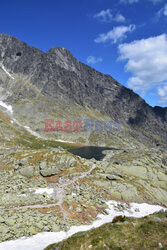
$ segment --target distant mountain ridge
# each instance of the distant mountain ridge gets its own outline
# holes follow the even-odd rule
[[[143,140],[149,140],[156,143],[161,140],[166,144],[167,138],[167,108],[156,107],[152,108],[138,95],[131,90],[122,85],[109,75],[103,74],[88,66],[80,62],[66,49],[59,47],[52,48],[45,53],[38,49],[30,46],[14,37],[4,34],[0,34],[0,63],[6,69],[9,74],[5,74],[4,70],[0,66],[0,94],[4,101],[14,106],[14,111],[17,117],[22,119],[22,115],[27,122],[35,124],[35,129],[41,129],[39,125],[40,121],[45,118],[56,115],[61,118],[59,110],[62,109],[62,117],[65,118],[64,108],[61,108],[65,105],[69,105],[70,115],[76,118],[79,113],[79,118],[84,117],[88,109],[94,110],[111,119],[120,121],[125,127],[128,126],[129,133],[136,138]],[[80,112],[75,111],[75,107],[81,107]],[[40,117],[39,121],[33,121],[38,117]],[[8,77],[10,73],[12,77]]]

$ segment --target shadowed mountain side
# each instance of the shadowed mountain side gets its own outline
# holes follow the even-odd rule
[[[166,108],[157,107],[153,108],[146,103],[141,97],[122,85],[110,76],[99,72],[92,68],[80,62],[67,50],[63,48],[57,47],[52,48],[46,54],[38,49],[31,47],[15,38],[5,34],[0,34],[0,56],[1,70],[0,79],[1,87],[0,92],[4,100],[14,106],[14,110],[19,119],[19,106],[21,102],[25,104],[26,108],[31,102],[31,111],[32,113],[31,120],[35,120],[43,111],[43,117],[47,118],[51,115],[57,114],[57,110],[63,112],[63,105],[70,105],[73,111],[77,116],[76,107],[79,105],[82,109],[82,113],[79,117],[80,119],[84,117],[87,109],[91,109],[115,121],[119,121],[126,126],[130,133],[136,134],[135,138],[140,138],[141,133],[146,135],[146,137],[155,142],[161,140],[166,144],[167,138]],[[22,111],[27,121],[29,120],[27,112],[22,105]],[[33,112],[34,108],[35,103],[40,106],[37,110]],[[4,73],[3,66],[9,74]],[[65,113],[59,117],[65,117]],[[97,119],[103,119],[98,116]],[[36,129],[40,129],[37,125]],[[9,77],[10,73],[13,76]]]

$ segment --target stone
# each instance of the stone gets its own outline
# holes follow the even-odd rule
[[[73,156],[68,162],[68,166],[70,167],[74,167],[77,162],[77,161]]]
[[[161,244],[159,241],[158,246],[159,248],[163,248],[162,242]]]
[[[106,176],[106,180],[107,179],[111,181],[115,181],[119,179],[118,178],[114,176],[110,175]]]
[[[49,227],[47,226],[45,226],[44,229],[45,232],[49,232]]]
[[[43,222],[41,221],[37,223],[36,224],[36,225],[41,231],[44,227]]]
[[[158,217],[154,217],[153,220],[155,222],[162,222],[162,219]]]
[[[100,187],[104,187],[103,188],[109,189],[111,184],[107,181],[103,180],[95,180],[94,183],[94,185],[96,185]]]
[[[46,161],[42,161],[44,162],[40,163],[39,171],[42,176],[47,177],[54,175],[57,175],[60,171],[60,170],[57,166],[50,164],[52,163],[48,164]]]
[[[20,169],[20,174],[26,177],[30,177],[29,178],[34,176],[34,166],[28,166]]]
[[[76,208],[76,212],[81,213],[82,212],[82,208],[78,207]]]
[[[60,230],[60,226],[56,224],[55,223],[52,227],[52,231],[55,232],[59,232]]]
[[[134,212],[135,211],[136,212],[140,212],[139,208],[135,208]]]
[[[28,229],[28,230],[32,236],[33,235],[34,235],[38,233],[38,231],[36,227],[32,226],[31,225]]]
[[[124,220],[124,224],[129,224],[131,222],[125,221]]]
[[[5,224],[9,226],[14,226],[16,222],[14,219],[8,218],[9,219],[5,219]]]
[[[6,235],[6,232],[7,234],[10,230],[10,228],[6,226],[2,225],[0,227],[0,233],[3,233],[1,234]]]
[[[0,217],[0,223],[6,222],[5,221],[4,219],[1,215]]]

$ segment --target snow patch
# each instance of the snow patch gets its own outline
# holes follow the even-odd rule
[[[17,196],[19,197],[26,197],[26,194],[21,194],[19,195]]]
[[[10,112],[8,113],[13,114],[13,109],[11,105],[8,105],[2,101],[0,101],[0,106],[1,106],[7,110],[7,112]]]
[[[53,194],[54,190],[53,188],[39,188],[35,190],[35,194],[40,194],[47,193],[49,195]]]
[[[41,139],[46,140],[46,138],[41,136],[36,132],[31,129],[30,127],[26,126],[24,126],[13,117],[13,109],[11,105],[8,105],[2,101],[0,101],[0,106],[1,106],[7,110],[7,113],[9,113],[12,119],[11,121],[12,125],[14,122],[21,127],[25,128],[26,130],[34,136]],[[75,143],[71,141],[58,140],[54,140],[58,142],[71,143]]]
[[[75,142],[70,141],[58,140],[57,139],[54,141],[66,143],[74,144]]]
[[[4,72],[13,80],[15,79],[7,70],[2,63],[1,65],[0,65]]]
[[[10,150],[12,148],[4,147],[0,147],[0,149],[5,149]]]
[[[35,131],[31,130],[31,128],[27,126],[23,126],[25,129],[33,135],[39,138],[46,139],[44,138],[37,133]]]
[[[24,237],[20,239],[17,240],[7,241],[0,243],[0,250],[27,250],[31,249],[36,250],[42,250],[49,245],[55,243],[57,243],[73,235],[78,232],[87,231],[93,228],[96,228],[106,223],[112,222],[113,218],[116,216],[123,215],[123,216],[140,218],[152,214],[161,210],[166,211],[167,209],[164,208],[160,206],[154,205],[150,205],[145,203],[139,204],[135,203],[131,203],[129,207],[127,204],[115,201],[108,201],[107,203],[108,207],[109,208],[105,210],[109,213],[107,215],[101,214],[100,214],[96,217],[99,218],[90,225],[72,226],[69,231],[65,232],[64,231],[56,232],[48,232],[40,233],[31,237]]]
[[[41,138],[45,140],[45,138],[44,138],[34,131],[29,128],[31,127],[25,126],[24,126],[13,117],[13,109],[11,105],[8,105],[2,101],[0,101],[0,106],[1,106],[6,109],[6,111],[10,116],[12,119],[10,122],[13,124],[14,122],[19,126],[24,128],[30,133],[35,136],[39,138]]]

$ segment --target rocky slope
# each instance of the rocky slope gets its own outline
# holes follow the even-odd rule
[[[46,53],[31,47],[15,38],[4,34],[0,34],[0,160],[0,191],[1,195],[0,208],[0,242],[19,238],[23,236],[30,236],[42,232],[56,232],[62,230],[68,230],[71,226],[92,223],[99,213],[105,213],[107,207],[106,202],[110,200],[129,202],[156,204],[167,207],[167,153],[166,149],[167,129],[167,109],[159,107],[152,108],[148,105],[137,95],[130,90],[124,87],[110,76],[102,74],[83,64],[73,57],[70,52],[62,48],[52,48]],[[96,121],[120,121],[120,130],[102,131],[59,132],[44,132],[44,120],[49,118],[62,121],[92,119]],[[115,147],[119,150],[111,150],[104,152],[105,156],[100,162],[94,159],[88,160],[69,153],[67,149],[81,145],[76,143],[92,145],[103,145]],[[73,144],[56,140],[61,139],[76,142]]]
[[[46,53],[29,46],[25,43],[15,38],[5,34],[0,34],[0,89],[1,99],[13,106],[15,115],[19,120],[42,133],[44,129],[44,119],[50,118],[62,120],[81,120],[92,118],[98,120],[109,120],[118,121],[122,124],[124,136],[135,138],[142,143],[166,143],[167,139],[167,126],[166,109],[156,107],[154,108],[150,107],[145,101],[132,91],[123,86],[110,76],[103,74],[80,62],[67,50],[63,48],[57,47],[52,48]],[[57,137],[67,139],[71,137],[77,141],[93,144],[90,138],[92,133],[80,133],[79,135],[66,133],[47,133],[47,136]],[[102,144],[106,144],[105,139],[108,138],[108,134],[104,132]],[[95,139],[97,135],[92,135]]]
[[[26,143],[15,144],[11,147],[2,149],[0,157],[0,188],[1,192],[0,213],[0,241],[17,239],[23,236],[30,236],[42,232],[56,232],[61,230],[65,231],[74,225],[88,224],[95,220],[98,213],[104,213],[107,207],[106,202],[109,200],[143,203],[156,204],[163,206],[167,206],[167,153],[165,149],[149,149],[145,148],[136,150],[132,149],[131,150],[105,151],[106,155],[102,161],[88,160],[75,156],[68,152],[57,144],[50,143],[27,135],[26,139]]]

